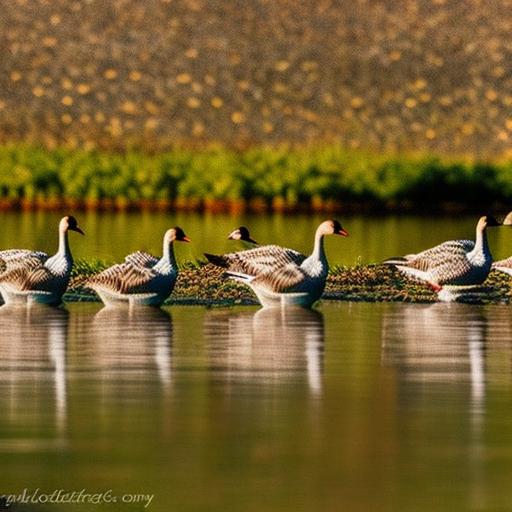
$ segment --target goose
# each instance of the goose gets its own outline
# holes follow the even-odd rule
[[[492,269],[505,273],[512,276],[512,256],[502,260],[497,261],[492,264]],[[505,218],[503,222],[503,226],[512,226],[512,212],[509,212]]]
[[[106,306],[125,305],[137,305],[160,306],[171,293],[177,278],[178,272],[173,247],[173,241],[191,242],[180,227],[174,227],[166,232],[163,239],[163,256],[158,260],[152,256],[142,252],[133,253],[125,258],[124,262],[110,267],[89,279],[86,286],[95,291]]]
[[[240,226],[240,227],[231,232],[228,236],[228,240],[237,240],[241,241],[249,247],[259,246],[258,242],[254,240],[251,236],[248,228],[244,226]]]
[[[55,306],[60,304],[70,278],[73,264],[73,259],[68,241],[68,231],[74,231],[84,235],[84,233],[73,216],[64,216],[59,223],[59,239],[58,252],[50,258],[46,253],[23,250],[15,250],[2,251],[5,271],[0,276],[0,292],[6,304],[15,303],[41,303]]]
[[[273,245],[263,246],[244,251],[220,255],[205,254],[207,260],[217,266],[227,269],[226,275],[238,281],[246,284],[253,290],[263,307],[275,307],[291,305],[309,307],[320,298],[323,292],[328,272],[328,264],[324,249],[323,238],[327,235],[349,236],[337,220],[327,220],[319,225],[315,234],[313,253],[308,257],[296,251]]]
[[[426,282],[438,293],[442,291],[444,286],[472,286],[482,284],[490,273],[492,262],[492,257],[487,241],[486,228],[503,225],[493,217],[488,215],[480,218],[476,226],[476,240],[454,240],[445,242],[439,245],[416,254],[411,254],[404,257],[387,259],[383,264],[395,266],[401,272],[409,276]]]

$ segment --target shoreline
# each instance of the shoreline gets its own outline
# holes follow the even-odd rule
[[[429,287],[422,283],[409,280],[392,267],[381,265],[365,265],[363,266],[333,268],[330,272],[322,300],[339,301],[430,303],[438,302],[436,295]],[[194,305],[212,307],[226,307],[242,305],[258,305],[257,300],[249,288],[234,281],[222,278],[223,270],[208,264],[201,263],[196,265],[190,264],[181,269],[175,288],[170,298],[166,300],[165,305]],[[484,284],[464,294],[458,302],[474,304],[512,304],[512,278],[502,273],[493,270]],[[101,270],[97,265],[86,262],[79,262],[77,270],[72,278],[69,288],[64,297],[64,302],[100,302],[94,293],[84,288],[84,283],[90,275]]]
[[[479,215],[486,209],[499,212],[508,212],[511,205],[501,201],[491,204],[471,205],[461,202],[450,201],[427,205],[423,204],[413,204],[409,201],[371,202],[357,202],[328,200],[324,202],[304,202],[291,205],[278,201],[270,201],[260,198],[248,200],[206,200],[202,199],[177,201],[167,200],[144,200],[130,201],[122,199],[77,200],[73,199],[50,199],[46,198],[14,200],[0,197],[0,212],[56,212],[64,214],[71,212],[126,213],[140,213],[144,212],[161,213],[174,213],[179,212],[238,215],[245,214],[284,214],[288,215],[307,214],[386,214],[411,214],[415,215],[426,214],[432,215],[471,214]]]

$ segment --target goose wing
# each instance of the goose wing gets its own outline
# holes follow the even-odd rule
[[[94,276],[88,280],[87,285],[93,288],[96,286],[123,294],[136,293],[145,293],[149,291],[148,287],[152,280],[156,277],[156,273],[153,269],[141,266],[137,266],[130,263],[120,263],[112,266],[100,273]]]
[[[150,268],[154,266],[159,260],[159,259],[146,252],[137,251],[126,256],[124,261],[135,266]]]
[[[455,240],[445,242],[416,254],[411,254],[401,257],[388,259],[383,263],[396,265],[405,266],[426,272],[441,265],[449,259],[460,257],[465,258],[467,253],[474,249],[474,242],[469,240]]]
[[[269,271],[260,274],[251,281],[252,284],[270,291],[277,293],[284,293],[292,290],[302,283],[307,277],[303,269],[293,262],[290,262],[276,269]]]
[[[461,259],[467,262],[466,254],[474,248],[474,242],[465,240],[459,241],[451,241],[445,242],[439,245],[421,252],[415,255],[411,255],[408,260],[408,266],[424,271],[430,270],[434,268],[440,268],[446,264],[450,264],[455,260]]]
[[[23,249],[10,249],[8,250],[0,251],[0,267],[3,271],[11,269],[20,265],[35,267],[45,263],[49,256],[45,252],[34,251]]]
[[[252,249],[218,256],[209,254],[204,254],[210,262],[216,265],[227,269],[231,271],[251,276],[257,276],[261,274],[266,274],[282,267],[290,265],[299,266],[306,258],[306,256],[294,250],[284,248],[274,245],[268,245]]]
[[[512,257],[509,257],[509,258],[497,261],[492,264],[492,268],[497,269],[504,268],[508,269],[512,269]]]
[[[0,283],[6,284],[20,291],[38,290],[43,291],[49,291],[61,284],[61,280],[45,266],[40,264],[37,267],[33,260],[30,260],[30,264],[26,265],[19,265],[12,268],[0,275]]]
[[[389,260],[384,263],[396,265],[398,269],[411,269],[420,273],[427,273],[439,283],[444,284],[454,281],[472,271],[472,266],[467,256],[468,252],[474,248],[474,243],[470,241],[461,240],[463,241],[449,241],[414,255],[409,255],[404,258],[400,259]]]

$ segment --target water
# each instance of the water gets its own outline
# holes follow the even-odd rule
[[[193,240],[193,244],[177,244],[177,256],[180,261],[200,258],[204,252],[219,253],[241,249],[241,244],[226,239],[228,234],[239,225],[247,225],[258,243],[276,243],[308,253],[312,250],[314,231],[320,222],[325,219],[325,215],[247,215],[243,216],[205,215],[190,213],[78,213],[76,215],[86,234],[86,238],[74,233],[70,234],[73,252],[77,258],[101,258],[111,262],[122,260],[126,254],[138,250],[148,250],[155,254],[160,254],[163,234],[169,227],[180,225]],[[378,262],[389,257],[416,252],[450,239],[467,238],[474,239],[476,216],[462,216],[458,215],[438,217],[421,216],[360,215],[338,216],[350,234],[350,238],[328,237],[326,247],[331,264],[349,265]],[[35,248],[53,253],[56,247],[57,229],[60,214],[43,212],[31,213],[0,212],[0,248]],[[512,229],[507,227],[489,229],[489,240],[496,260],[512,255]]]
[[[71,304],[65,310],[0,308],[0,451],[2,492],[22,492],[24,488],[49,493],[56,489],[96,492],[110,490],[120,500],[123,495],[155,495],[147,510],[207,511],[359,511],[507,510],[512,498],[512,317],[509,306],[371,304],[323,302],[316,311],[263,311],[256,308],[212,309],[179,306],[163,310],[107,311],[94,304]],[[117,505],[21,507],[17,510],[144,510],[143,506]]]

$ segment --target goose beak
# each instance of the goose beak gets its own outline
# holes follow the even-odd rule
[[[84,231],[79,227],[78,226],[74,228],[70,228],[70,229],[79,233],[83,235],[85,235]]]
[[[233,240],[238,239],[234,237],[240,236],[238,230],[235,230],[229,234],[227,239],[229,240]]]
[[[345,229],[341,228],[335,233],[342,236],[347,237],[349,236],[349,234]]]
[[[180,241],[187,242],[191,242],[191,240],[188,236],[184,235],[180,240]]]

